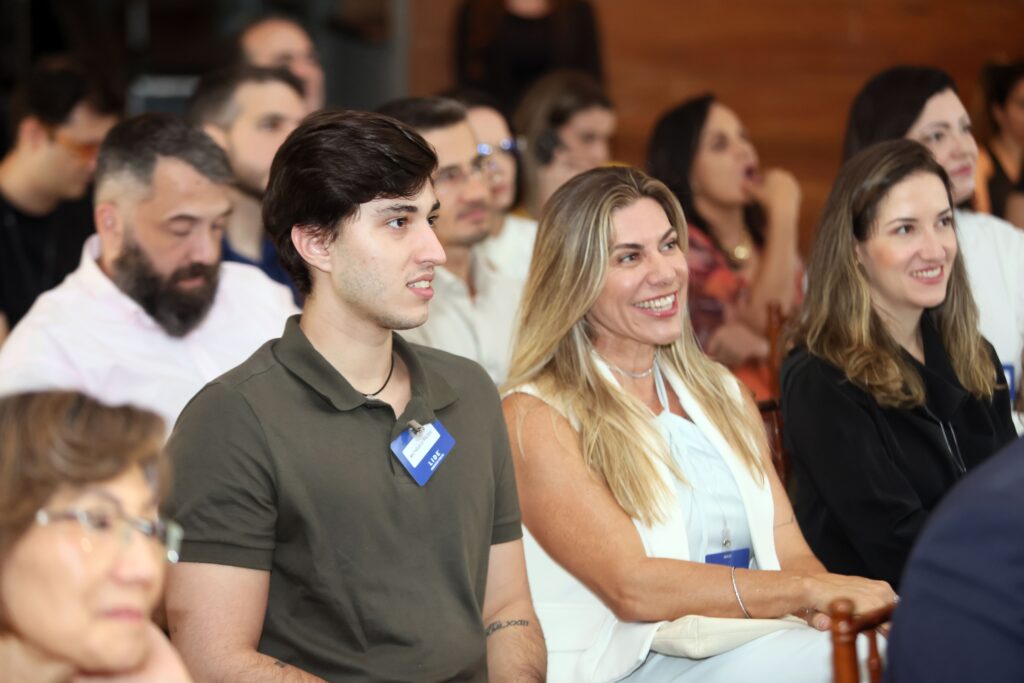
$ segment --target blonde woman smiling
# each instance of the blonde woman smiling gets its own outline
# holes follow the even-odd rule
[[[556,192],[543,214],[521,316],[504,407],[515,459],[531,588],[548,644],[550,681],[725,681],[750,680],[829,681],[830,675],[828,636],[806,626],[767,635],[703,660],[651,653],[652,642],[663,623],[687,616],[776,618],[795,613],[820,630],[828,627],[825,609],[836,596],[852,597],[860,611],[880,607],[895,598],[886,583],[826,573],[801,536],[784,492],[770,464],[759,414],[733,377],[699,350],[686,312],[686,224],[677,200],[663,184],[629,168],[602,168],[577,176]]]

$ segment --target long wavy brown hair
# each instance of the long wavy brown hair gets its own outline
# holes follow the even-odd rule
[[[594,360],[594,332],[586,317],[598,298],[606,278],[614,236],[613,213],[646,197],[658,202],[676,231],[682,248],[686,250],[686,223],[677,199],[664,184],[631,167],[610,167],[591,170],[573,178],[554,193],[543,213],[522,304],[508,381],[502,390],[510,392],[525,384],[537,385],[558,411],[576,421],[585,465],[607,485],[621,507],[630,516],[648,525],[663,520],[669,492],[659,471],[659,463],[684,480],[646,405],[603,376]],[[764,430],[758,416],[747,408],[735,380],[724,367],[709,359],[697,344],[685,307],[681,312],[684,332],[676,342],[659,348],[659,363],[679,376],[736,453],[746,462],[757,480],[764,482],[762,454],[768,451]]]
[[[875,231],[878,206],[895,186],[910,176],[923,173],[935,175],[943,181],[951,209],[954,205],[947,174],[924,146],[912,140],[885,141],[861,151],[844,164],[827,200],[807,269],[808,289],[794,335],[794,343],[843,370],[850,381],[871,394],[880,405],[903,408],[924,405],[925,395],[923,380],[872,306],[870,288],[856,257],[856,244],[865,242]],[[957,251],[943,302],[926,313],[936,325],[959,382],[975,397],[992,397],[997,381],[993,365],[978,328],[978,311],[969,287],[962,256]]]

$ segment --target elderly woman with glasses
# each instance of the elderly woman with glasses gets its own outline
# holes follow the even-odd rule
[[[0,399],[0,681],[62,682],[99,676],[106,681],[165,681],[176,683],[190,680],[174,650],[149,618],[161,596],[166,561],[176,561],[181,529],[157,516],[158,497],[164,487],[163,422],[156,414],[130,407],[109,407],[75,392],[25,393]]]

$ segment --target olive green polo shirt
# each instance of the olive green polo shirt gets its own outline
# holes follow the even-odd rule
[[[394,348],[410,370],[412,398],[397,421],[390,405],[362,396],[314,349],[300,328],[298,315],[289,320],[282,338],[267,343],[245,362],[206,386],[182,412],[168,445],[174,467],[174,487],[165,509],[186,529],[181,561],[229,565],[270,571],[270,588],[259,651],[329,680],[424,681],[486,681],[486,651],[481,614],[491,545],[515,540],[522,536],[512,463],[499,398],[487,372],[471,361],[437,350],[410,344],[394,334]],[[455,439],[454,447],[423,488],[417,485],[390,450],[390,444],[413,420],[425,424],[438,419]]]

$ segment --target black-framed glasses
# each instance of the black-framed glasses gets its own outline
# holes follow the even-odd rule
[[[93,537],[101,541],[119,540],[122,546],[131,542],[132,530],[139,532],[145,539],[163,546],[168,561],[174,563],[179,560],[181,544],[184,536],[183,527],[170,520],[159,519],[154,520],[126,515],[123,511],[116,509],[86,508],[69,508],[61,510],[38,509],[35,516],[35,522],[42,526],[67,521],[76,522]]]

